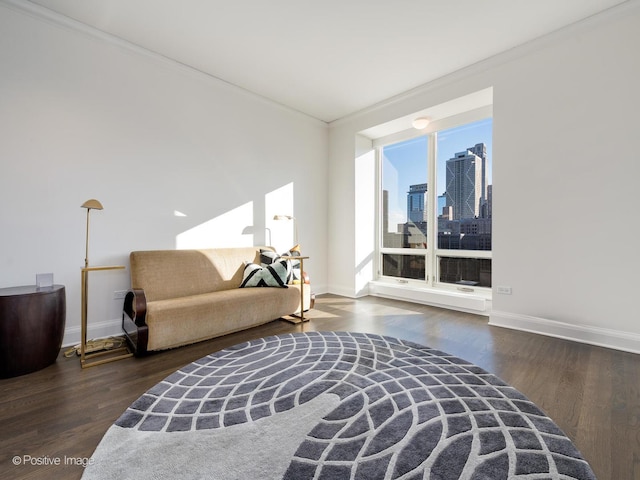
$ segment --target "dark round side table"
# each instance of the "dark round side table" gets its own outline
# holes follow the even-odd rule
[[[64,333],[66,316],[66,305],[65,288],[62,284],[49,287],[23,286],[0,289],[0,379],[27,374],[46,367],[55,362],[61,347]]]

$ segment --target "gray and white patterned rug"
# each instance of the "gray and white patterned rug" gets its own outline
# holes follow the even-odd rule
[[[473,364],[440,351],[395,338],[359,333],[335,332],[314,332],[267,337],[234,346],[203,358],[170,375],[137,399],[104,435],[82,479],[283,479],[292,480],[315,479],[411,479],[447,480],[452,479],[596,479],[591,469],[565,434],[540,409],[517,390]]]

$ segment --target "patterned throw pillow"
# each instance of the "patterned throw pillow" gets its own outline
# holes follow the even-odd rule
[[[263,266],[272,264],[280,258],[279,254],[271,250],[264,249],[260,249],[260,261],[262,265]]]
[[[296,245],[286,252],[281,254],[278,254],[272,250],[260,249],[260,260],[263,267],[272,264],[277,261],[283,256],[301,256],[300,250],[300,246]],[[300,280],[301,276],[300,267],[300,262],[295,260],[290,261],[291,267],[291,276],[286,283],[291,283],[292,280]]]
[[[291,274],[291,270],[290,263],[285,260],[279,260],[269,265],[263,266],[257,265],[250,262],[245,262],[245,267],[240,288],[253,287],[277,287],[288,288],[287,281]]]

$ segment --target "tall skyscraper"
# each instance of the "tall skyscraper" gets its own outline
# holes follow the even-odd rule
[[[485,204],[487,200],[488,179],[487,164],[487,156],[486,145],[483,143],[478,143],[474,147],[467,149],[470,151],[479,157],[480,157],[482,166],[481,179],[482,182],[481,187],[481,206]]]
[[[487,174],[486,147],[484,143],[480,143],[462,152],[456,153],[454,157],[448,160],[446,164],[446,205],[453,207],[453,219],[457,220],[481,217],[487,201]]]
[[[425,222],[427,221],[427,196],[428,184],[420,184],[410,185],[410,190],[407,195],[407,220],[414,223]]]
[[[437,209],[436,216],[440,216],[445,214],[444,213],[443,209],[447,206],[446,199],[446,192],[437,197]]]

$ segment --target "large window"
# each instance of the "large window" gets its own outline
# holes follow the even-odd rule
[[[467,290],[478,287],[491,287],[492,203],[492,119],[486,118],[480,120],[424,134],[398,142],[387,144],[379,148],[380,170],[380,209],[379,213],[380,237],[380,276],[405,282],[425,282],[430,286],[450,287]]]

